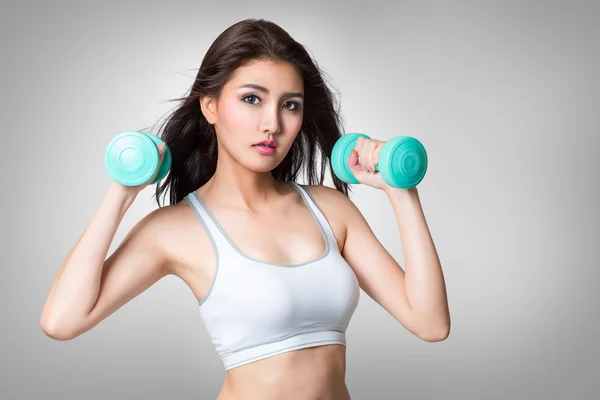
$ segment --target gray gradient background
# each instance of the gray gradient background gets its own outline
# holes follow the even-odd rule
[[[426,343],[413,336],[364,293],[348,332],[348,386],[354,399],[597,399],[600,374],[595,340],[599,332],[597,278],[598,181],[600,34],[599,2],[406,2],[388,3],[226,2],[10,2],[0,6],[2,158],[2,276],[0,282],[0,399],[165,399],[215,399],[225,373],[204,329],[191,291],[177,278],[164,279],[86,334],[68,343],[50,340],[39,328],[40,311],[57,268],[88,223],[110,183],[102,162],[104,147],[117,132],[149,126],[171,109],[167,100],[185,94],[207,48],[222,30],[244,17],[262,17],[276,21],[308,47],[340,93],[346,132],[364,132],[383,141],[397,135],[413,135],[426,144],[431,166],[420,188],[423,206],[444,267],[453,322],[451,336],[442,343]],[[391,206],[381,191],[357,186],[353,198],[384,245],[403,264],[403,255]],[[133,225],[154,207],[151,187],[141,194],[121,225],[111,251]]]

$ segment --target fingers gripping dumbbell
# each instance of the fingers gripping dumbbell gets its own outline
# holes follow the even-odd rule
[[[408,189],[414,187],[420,183],[424,177],[427,169],[428,163],[427,155],[424,146],[417,139],[407,136],[397,136],[386,142],[380,153],[376,170],[381,174],[384,181],[389,185],[393,187]],[[352,151],[356,146],[356,142],[359,137],[370,139],[368,135],[361,133],[352,133],[341,136],[334,146],[331,158],[332,168],[336,176],[341,180],[347,183],[355,184],[359,183],[352,173],[348,164],[348,160]]]

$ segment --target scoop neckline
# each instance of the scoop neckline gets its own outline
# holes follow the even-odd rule
[[[321,233],[321,236],[325,243],[325,249],[321,255],[311,260],[305,262],[293,264],[286,264],[272,263],[257,259],[246,254],[242,251],[230,237],[210,210],[209,208],[197,191],[198,190],[193,191],[193,195],[198,201],[200,205],[216,227],[220,232],[223,237],[240,256],[245,259],[262,265],[267,265],[288,268],[293,268],[305,266],[316,263],[324,258],[329,254],[330,248],[330,244],[324,229],[315,212],[309,203],[301,188],[297,187],[296,185],[300,186],[300,184],[294,182],[286,181],[286,183],[299,193],[304,203],[309,210]]]

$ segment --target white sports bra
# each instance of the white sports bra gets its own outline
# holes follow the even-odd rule
[[[216,271],[210,290],[199,302],[201,317],[216,350],[227,370],[255,361],[293,350],[329,344],[346,344],[346,330],[359,301],[360,292],[357,279],[352,269],[340,254],[334,234],[328,222],[311,195],[303,186],[294,182],[287,182],[299,192],[318,224],[326,245],[324,253],[314,260],[299,264],[286,265],[263,262],[243,254],[222,228],[196,191],[189,193],[184,199],[195,212],[211,240],[216,257]]]

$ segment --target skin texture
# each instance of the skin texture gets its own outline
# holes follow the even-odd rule
[[[227,233],[245,255],[270,263],[295,264],[313,259],[324,252],[325,245],[317,224],[300,195],[289,185],[275,181],[269,172],[282,161],[297,135],[302,123],[303,81],[293,66],[268,60],[260,60],[239,68],[224,88],[219,98],[203,97],[200,101],[203,114],[215,128],[218,139],[218,164],[214,176],[196,191]],[[48,336],[57,340],[70,340],[88,331],[128,302],[167,275],[178,276],[189,286],[198,301],[208,293],[215,271],[216,260],[209,237],[186,202],[157,209],[137,223],[110,257],[104,259],[119,223],[136,196],[135,190],[112,183],[88,227],[61,266],[53,283],[41,317],[41,327]],[[359,182],[381,191],[390,201],[398,223],[406,264],[404,270],[377,239],[361,213],[349,199],[333,188],[319,185],[306,186],[333,229],[340,251],[357,276],[361,289],[408,330],[423,340],[432,342],[444,340],[450,332],[450,319],[442,270],[424,215],[416,188],[408,190],[396,189],[386,185],[374,169],[383,141],[360,140],[348,162]],[[346,350],[343,345],[326,345],[293,351],[243,365],[227,372],[217,400],[268,399],[350,399],[345,382]],[[278,145],[275,155],[265,156],[251,146],[265,139],[275,140]],[[268,91],[242,85],[259,85]]]

